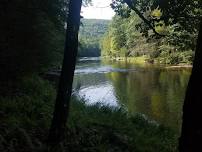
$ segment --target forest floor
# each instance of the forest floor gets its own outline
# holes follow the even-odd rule
[[[70,112],[70,116],[68,122],[67,129],[65,133],[66,138],[63,144],[56,150],[54,152],[66,151],[73,152],[173,152],[177,151],[178,134],[172,130],[147,119],[141,115],[138,114],[132,117],[127,114],[127,111],[121,108],[112,108],[99,105],[100,104],[87,106],[83,100],[79,100],[75,97],[72,97]],[[44,152],[46,148],[45,143],[50,125],[53,111],[56,92],[55,87],[48,81],[34,75],[33,77],[24,79],[17,94],[10,96],[1,96],[0,99],[0,151],[5,152],[9,151],[16,152]]]

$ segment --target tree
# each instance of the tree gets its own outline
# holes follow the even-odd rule
[[[186,95],[183,108],[183,119],[181,135],[179,142],[179,151],[182,152],[197,152],[202,151],[202,125],[201,121],[202,111],[201,109],[202,105],[201,99],[202,89],[202,60],[202,42],[201,44],[202,36],[202,23],[201,21],[200,27],[195,55],[192,72],[188,85],[186,93]]]
[[[102,52],[101,50],[101,52],[102,54],[100,55],[105,56],[111,56],[111,50],[110,52],[111,48],[111,39],[109,31],[107,31],[102,39],[100,43],[102,44],[100,44]]]
[[[67,0],[28,0],[11,0],[13,1],[2,0],[0,4],[0,15],[1,19],[0,28],[0,68],[1,66],[0,75],[0,92],[3,94],[8,94],[8,92],[15,92],[15,88],[20,86],[16,85],[25,77],[32,75],[33,73],[37,74],[45,71],[49,68],[59,63],[61,59],[61,53],[62,46],[64,42],[64,16],[65,12],[63,9],[63,4]],[[8,87],[10,83],[12,86]]]
[[[125,2],[129,8],[130,9],[134,11],[135,11],[135,12],[143,21],[147,26],[148,27],[153,30],[154,33],[158,36],[164,36],[164,35],[157,32],[155,28],[152,24],[152,21],[145,16],[144,17],[144,13],[142,12],[146,11],[144,7],[144,9],[142,8],[138,9],[137,6],[137,4],[141,4],[138,6],[145,6],[145,7],[148,5],[141,5],[142,2],[138,2],[137,0],[137,2],[132,0],[113,0],[111,5],[114,10],[120,14],[121,12],[121,15],[123,11],[126,12],[124,11],[128,12],[127,8],[121,6],[124,5]],[[127,13],[128,15],[127,16],[130,14],[128,13]]]
[[[66,38],[64,52],[64,56],[61,74],[59,82],[59,86],[57,95],[56,100],[52,123],[51,126],[49,133],[48,142],[56,145],[61,142],[64,136],[64,133],[68,116],[70,100],[72,91],[72,86],[74,73],[76,62],[76,58],[78,50],[78,34],[80,22],[80,13],[82,2],[82,0],[70,0],[69,3],[69,8],[67,21]]]
[[[126,42],[126,37],[124,29],[125,29],[125,24],[122,24],[124,23],[120,20],[120,16],[116,16],[116,14],[114,18],[113,17],[113,22],[112,22],[110,27],[112,37],[111,46],[112,55],[116,57],[120,56],[120,54],[119,50],[123,47],[125,46]]]
[[[111,5],[115,12],[122,16],[126,17],[129,16],[131,10],[132,10],[143,20],[144,24],[144,26],[148,28],[153,30],[154,34],[159,37],[166,35],[166,34],[159,33],[155,28],[154,23],[154,22],[158,22],[163,20],[166,26],[172,23],[173,24],[179,23],[183,28],[183,30],[185,30],[189,32],[195,33],[196,30],[202,17],[201,14],[202,1],[198,0],[174,0],[176,1],[170,0],[163,1],[161,0],[143,0],[145,1],[139,0],[113,0]],[[163,14],[160,18],[153,18],[149,15],[151,11],[159,7],[162,10]],[[192,23],[194,24],[190,24],[190,22]],[[127,7],[125,5],[126,3]]]

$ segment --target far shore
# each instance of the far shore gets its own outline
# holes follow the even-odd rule
[[[142,56],[138,57],[126,57],[128,58],[122,57],[113,58],[107,57],[103,57],[109,60],[117,61],[121,61],[120,62],[126,61],[130,63],[139,64],[146,64],[157,65],[161,65],[165,66],[166,69],[173,69],[188,68],[192,68],[193,66],[194,65],[184,63],[174,64],[163,64],[159,63],[156,61],[150,61],[147,56]]]
[[[178,65],[174,65],[166,66],[165,68],[169,69],[174,68],[192,68],[194,66],[186,64],[182,65],[180,64]]]

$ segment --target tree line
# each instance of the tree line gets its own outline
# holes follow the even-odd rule
[[[159,63],[168,64],[178,64],[180,63],[191,64],[193,60],[200,20],[201,14],[201,2],[197,0],[193,1],[185,0],[181,5],[177,2],[169,1],[166,3],[156,0],[138,1],[138,0],[134,3],[129,5],[124,4],[123,1],[114,1],[111,5],[114,10],[115,10],[116,14],[111,23],[101,43],[102,52],[102,56],[121,57],[135,57],[145,55],[152,61],[154,60]]]

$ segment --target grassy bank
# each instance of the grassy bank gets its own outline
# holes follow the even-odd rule
[[[146,56],[140,56],[138,57],[128,57],[125,59],[128,63],[139,64],[143,64],[147,63],[148,57]]]
[[[105,59],[110,60],[121,62],[125,62],[133,64],[140,64],[138,65],[150,64],[161,65],[165,65],[165,68],[192,68],[192,62],[178,63],[172,63],[172,64],[170,63],[162,62],[163,59],[161,58],[151,59],[146,55],[142,56],[134,57],[120,57],[114,58],[108,57],[104,57]]]
[[[137,64],[145,64],[148,59],[148,57],[146,56],[141,56],[137,57],[116,57],[118,58],[110,57],[104,57],[104,59],[117,61],[124,62],[132,63]]]
[[[84,152],[108,152],[106,151],[115,152],[163,152],[172,152],[176,151],[177,141],[177,135],[170,129],[152,122],[150,122],[140,115],[133,117],[128,116],[126,111],[122,109],[118,109],[100,106],[99,104],[90,106],[86,106],[85,101],[79,101],[74,96],[71,103],[70,116],[68,123],[67,129],[65,133],[66,139],[64,143],[57,151]],[[0,151],[5,152],[3,151],[26,152],[45,151],[45,146],[44,146],[51,120],[55,96],[55,88],[48,82],[36,76],[25,79],[22,83],[18,94],[8,97],[0,97],[0,119],[1,123],[0,130]]]

